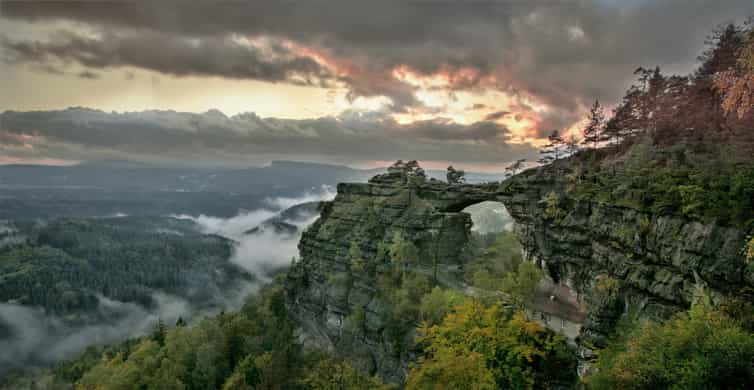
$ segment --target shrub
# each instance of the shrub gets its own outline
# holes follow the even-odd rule
[[[754,334],[744,331],[737,322],[721,312],[696,304],[689,312],[680,314],[663,324],[648,322],[639,327],[623,341],[615,343],[600,353],[596,367],[598,371],[585,380],[589,388],[602,389],[668,389],[708,389],[713,388],[742,389],[754,382]]]

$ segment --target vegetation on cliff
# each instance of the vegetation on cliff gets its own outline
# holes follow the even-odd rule
[[[596,373],[586,378],[587,387],[598,389],[656,389],[662,388],[685,389],[708,389],[713,388],[746,389],[754,382],[754,334],[742,327],[741,323],[733,319],[721,311],[698,304],[689,311],[681,313],[665,323],[646,322],[635,327],[622,335],[606,349],[600,352]]]
[[[568,386],[575,382],[575,353],[566,345],[565,338],[528,319],[524,313],[505,310],[496,304],[488,305],[469,299],[449,313],[441,324],[432,326],[426,323],[420,327],[418,341],[423,347],[424,354],[408,376],[407,389],[520,389],[543,388],[557,384]]]
[[[610,119],[605,122],[600,110],[592,112],[588,126],[590,150],[580,153],[569,176],[572,181],[571,192],[574,197],[593,199],[601,202],[622,205],[665,215],[671,214],[754,229],[754,161],[750,158],[754,152],[754,112],[752,108],[754,35],[752,26],[727,25],[717,29],[710,38],[711,46],[699,57],[702,62],[696,73],[688,76],[664,76],[659,69],[637,68],[638,82],[631,86]],[[602,145],[601,149],[595,150],[594,145]]]

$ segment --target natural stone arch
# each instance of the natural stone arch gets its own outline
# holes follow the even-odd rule
[[[472,221],[471,231],[480,234],[495,234],[513,230],[514,221],[503,202],[498,201],[481,201],[473,204],[462,209],[461,212],[470,214]]]

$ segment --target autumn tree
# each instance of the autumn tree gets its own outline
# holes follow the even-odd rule
[[[424,324],[419,330],[419,343],[424,346],[424,355],[409,373],[406,389],[516,389],[549,388],[550,382],[571,383],[575,380],[575,356],[569,349],[564,338],[536,323],[528,321],[523,313],[509,314],[499,305],[486,306],[472,300],[467,300],[446,316],[441,325],[431,326]]]
[[[715,88],[723,94],[722,108],[728,113],[735,113],[739,118],[743,118],[750,110],[754,109],[754,28],[750,27],[745,35],[746,37],[742,46],[738,51],[735,65],[730,68],[719,73],[715,79]]]

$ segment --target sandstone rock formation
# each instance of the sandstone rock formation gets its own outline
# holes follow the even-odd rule
[[[652,215],[628,208],[569,198],[564,177],[568,162],[557,162],[548,166],[525,171],[501,183],[475,184],[450,184],[425,177],[411,168],[399,167],[361,184],[339,184],[337,198],[324,206],[321,216],[304,234],[299,245],[302,259],[290,269],[286,285],[289,311],[301,324],[301,336],[308,343],[334,351],[365,371],[376,373],[391,382],[404,381],[408,362],[415,358],[410,349],[401,347],[403,340],[392,340],[385,331],[385,303],[380,300],[370,273],[352,268],[353,246],[365,261],[378,266],[387,260],[381,245],[397,233],[416,244],[424,261],[413,271],[429,275],[441,284],[460,287],[471,222],[469,215],[461,211],[467,206],[484,201],[502,201],[516,222],[515,230],[522,242],[528,258],[543,267],[552,280],[571,289],[590,310],[580,338],[583,345],[600,347],[622,313],[630,311],[646,316],[662,318],[689,307],[701,285],[717,300],[745,285],[754,286],[754,276],[746,272],[740,251],[745,239],[744,232],[734,227],[694,221],[675,216]],[[365,320],[361,327],[349,326],[349,315],[363,311]],[[601,290],[600,280],[613,281],[608,294]]]

